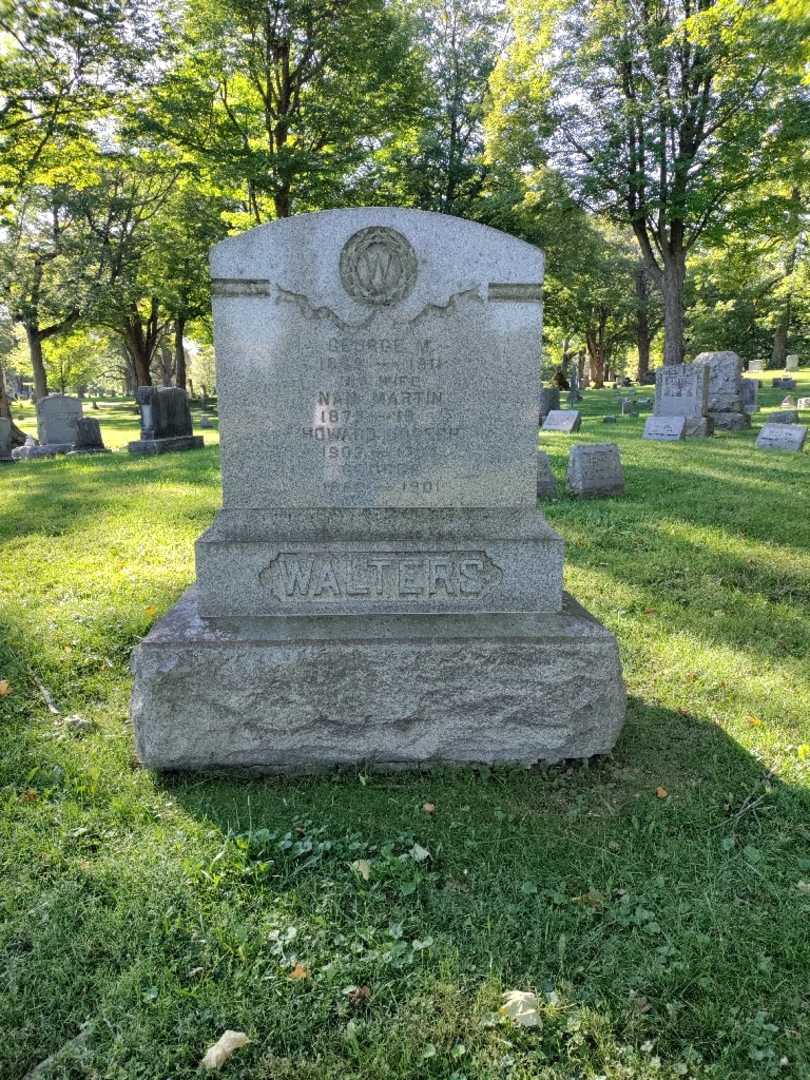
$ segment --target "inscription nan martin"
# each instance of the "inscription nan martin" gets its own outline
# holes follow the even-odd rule
[[[260,574],[260,579],[280,603],[310,601],[321,603],[355,597],[375,601],[408,600],[475,600],[502,582],[502,570],[482,551],[420,552],[355,552],[344,554],[305,552],[280,552]]]

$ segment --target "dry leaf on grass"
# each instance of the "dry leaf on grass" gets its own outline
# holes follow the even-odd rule
[[[351,865],[352,869],[362,877],[365,882],[369,880],[371,865],[369,861],[364,859],[354,861]]]
[[[499,1010],[500,1014],[508,1017],[520,1026],[529,1027],[537,1027],[541,1025],[541,1019],[538,1009],[538,998],[533,992],[512,990],[502,994],[502,1004]]]
[[[429,814],[433,814],[435,811],[435,804],[427,802],[422,805],[422,809],[424,813]]]
[[[309,978],[309,973],[305,966],[299,962],[294,965],[294,966],[288,977],[291,980],[304,980]]]
[[[656,796],[660,799],[666,799],[669,793],[664,786],[657,787],[655,792]]]
[[[144,609],[146,615],[151,618],[157,614],[157,608],[153,605],[147,605]]]
[[[208,1049],[200,1064],[207,1070],[217,1069],[226,1063],[237,1049],[248,1044],[250,1040],[244,1032],[226,1030],[219,1040]]]
[[[430,852],[417,843],[409,850],[409,855],[417,862],[422,862],[430,857]]]
[[[7,679],[2,679],[0,682],[0,697],[5,697],[10,695],[11,691],[11,687]]]

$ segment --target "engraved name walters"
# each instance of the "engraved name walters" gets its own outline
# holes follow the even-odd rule
[[[455,601],[473,600],[501,582],[502,571],[483,551],[421,552],[356,552],[349,554],[327,554],[319,552],[280,552],[260,574],[261,581],[281,603],[335,601],[353,598],[382,601],[450,600]]]

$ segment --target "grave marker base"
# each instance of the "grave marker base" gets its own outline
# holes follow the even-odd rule
[[[138,440],[129,443],[127,448],[130,454],[137,455],[151,455],[184,450],[201,449],[205,445],[202,436],[178,436],[169,438],[149,440]]]

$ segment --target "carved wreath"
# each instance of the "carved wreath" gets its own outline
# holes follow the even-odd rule
[[[344,246],[340,258],[340,269],[341,281],[347,293],[358,302],[370,305],[390,305],[400,302],[408,296],[415,285],[417,273],[417,259],[413,248],[405,236],[395,230],[380,226],[372,226],[359,231],[351,236]]]

